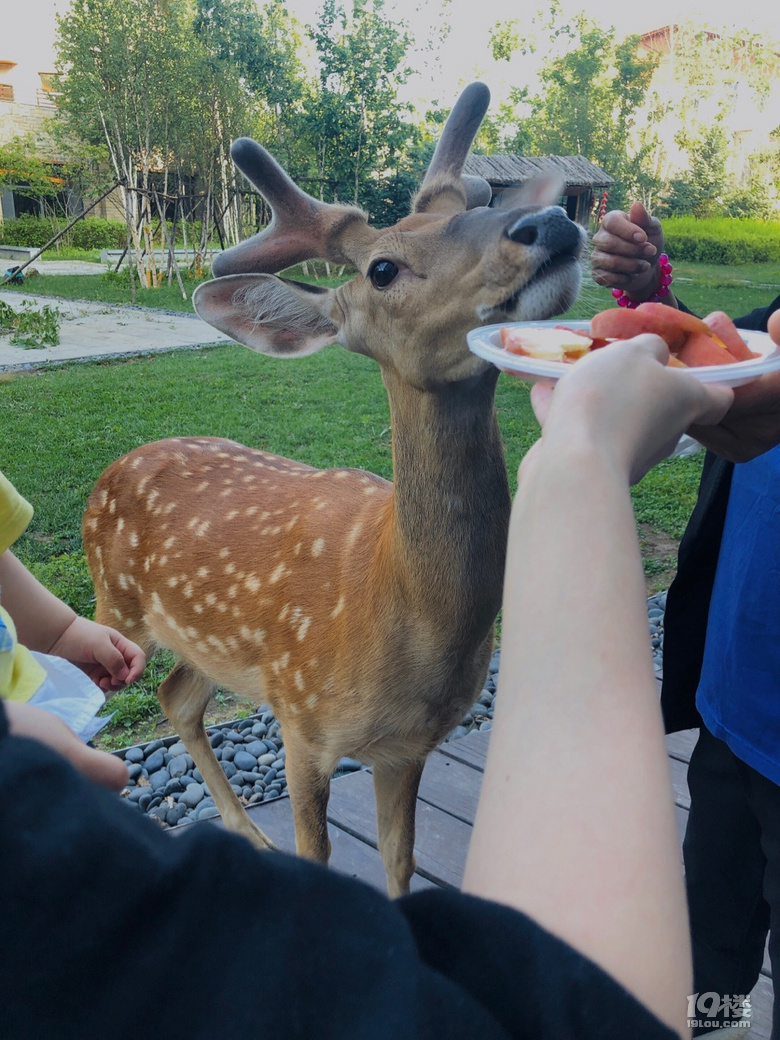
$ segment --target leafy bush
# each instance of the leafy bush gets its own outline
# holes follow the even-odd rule
[[[86,217],[75,224],[60,241],[71,248],[88,249],[124,249],[127,235],[124,222]],[[23,215],[13,220],[4,222],[0,231],[0,239],[4,245],[24,246],[34,248],[42,248],[62,228],[67,225],[67,221],[58,221],[27,215]]]
[[[674,259],[695,262],[726,265],[776,262],[780,261],[780,221],[744,220],[724,218],[699,219],[692,217],[669,217],[664,220],[664,230],[666,245]]]

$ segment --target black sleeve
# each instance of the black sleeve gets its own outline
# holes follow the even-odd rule
[[[245,840],[210,824],[197,824],[173,836],[113,795],[88,783],[60,757],[37,742],[8,736],[0,707],[0,1033],[4,1040],[124,1040],[142,1035],[209,1040],[225,1037],[313,1040],[504,1040],[508,1038],[671,1038],[673,1034],[593,964],[513,910],[455,893],[424,892],[393,903],[365,884],[279,852],[260,854]]]
[[[736,327],[750,331],[759,331],[766,332],[768,319],[776,310],[780,309],[780,294],[770,304],[765,307],[755,309],[748,314],[739,318],[733,319]],[[678,297],[677,302],[680,310],[690,314],[693,313]]]

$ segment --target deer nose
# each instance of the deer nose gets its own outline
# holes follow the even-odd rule
[[[564,212],[560,207],[551,207],[547,209],[523,215],[509,226],[506,233],[511,240],[527,246],[537,243],[545,247],[552,253],[575,252],[579,246],[581,237],[578,227]]]

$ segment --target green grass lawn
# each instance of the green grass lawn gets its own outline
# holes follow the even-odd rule
[[[92,589],[84,558],[79,526],[88,495],[100,472],[115,458],[142,443],[170,435],[221,435],[318,466],[351,465],[391,477],[391,455],[387,398],[376,364],[335,346],[298,361],[274,360],[237,346],[219,347],[103,362],[73,363],[0,380],[0,468],[35,505],[36,515],[15,550],[46,584],[82,613],[91,614]],[[766,264],[730,272],[681,266],[675,288],[690,307],[702,314],[718,308],[737,316],[767,302],[777,293],[780,269]],[[632,492],[638,521],[674,541],[680,537],[694,503],[702,461],[702,455],[660,463]],[[497,408],[513,490],[520,459],[539,435],[526,384],[502,375],[498,385]],[[142,686],[110,704],[122,707],[119,719],[107,739],[121,746],[149,737],[159,717],[153,693],[164,667],[155,661]],[[40,279],[36,285],[74,297],[121,302],[118,280],[84,276]],[[585,318],[613,303],[609,293],[588,283],[568,318]],[[143,299],[172,310],[178,288],[145,292]],[[585,537],[574,517],[571,536]]]

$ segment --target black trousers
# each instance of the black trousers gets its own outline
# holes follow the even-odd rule
[[[691,926],[695,993],[715,993],[723,997],[750,993],[760,976],[767,933],[770,937],[769,951],[775,985],[780,986],[780,787],[738,759],[727,746],[702,727],[690,761],[688,776],[691,806],[683,848]],[[771,1040],[780,1040],[780,1009],[776,991]],[[704,1028],[693,1031],[695,1036],[713,1032]]]

